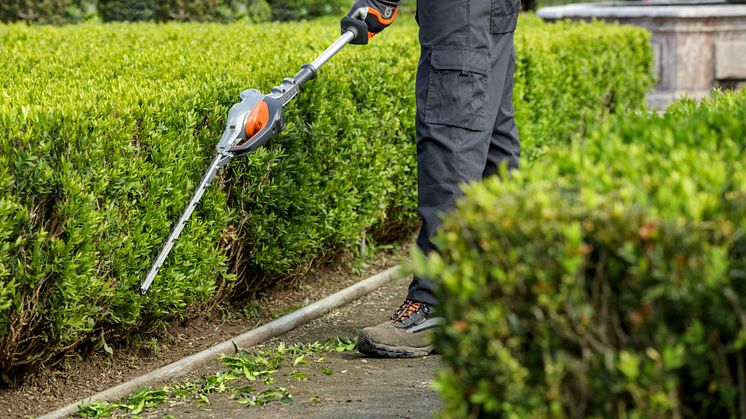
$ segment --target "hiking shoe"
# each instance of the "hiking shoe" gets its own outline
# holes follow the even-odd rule
[[[422,302],[407,299],[397,310],[390,320],[373,327],[367,327],[362,330],[358,340],[358,349],[361,353],[372,356],[399,358],[419,357],[428,355],[433,349],[431,338],[432,329],[443,322],[443,318],[434,316],[434,310],[432,306]]]

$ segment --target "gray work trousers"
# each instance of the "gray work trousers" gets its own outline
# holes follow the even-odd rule
[[[416,135],[418,174],[418,208],[422,223],[416,245],[426,254],[437,250],[432,242],[443,215],[454,208],[456,199],[462,194],[460,184],[477,181],[496,172],[501,164],[512,170],[519,166],[520,147],[512,103],[513,77],[515,65],[514,33],[521,0],[419,0],[417,7],[421,51],[416,80]],[[409,288],[408,298],[436,305],[433,295],[433,283],[425,278],[415,277]]]

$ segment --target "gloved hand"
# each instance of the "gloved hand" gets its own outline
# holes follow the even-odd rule
[[[347,15],[347,17],[363,21],[367,24],[368,32],[368,39],[379,33],[394,21],[398,13],[399,7],[399,0],[356,0],[354,4]]]

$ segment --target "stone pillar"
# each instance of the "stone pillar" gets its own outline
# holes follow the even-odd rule
[[[705,97],[713,87],[738,88],[746,84],[746,5],[709,4],[705,5],[657,5],[653,3],[645,5],[635,2],[622,3],[577,4],[539,9],[538,15],[548,21],[567,19],[588,21],[598,19],[643,27],[651,32],[656,75],[658,80],[655,90],[649,94],[649,105],[661,109],[677,98],[686,95],[693,97]]]

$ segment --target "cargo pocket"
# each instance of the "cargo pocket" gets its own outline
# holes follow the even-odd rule
[[[516,30],[518,16],[520,9],[520,0],[491,0],[490,32],[494,34],[499,34],[512,32]]]
[[[486,129],[485,110],[487,99],[487,90],[490,62],[489,55],[485,52],[454,47],[447,48],[437,47],[432,50],[430,63],[432,68],[428,81],[428,87],[424,118],[425,123],[448,125],[463,128],[474,131],[482,131]]]

